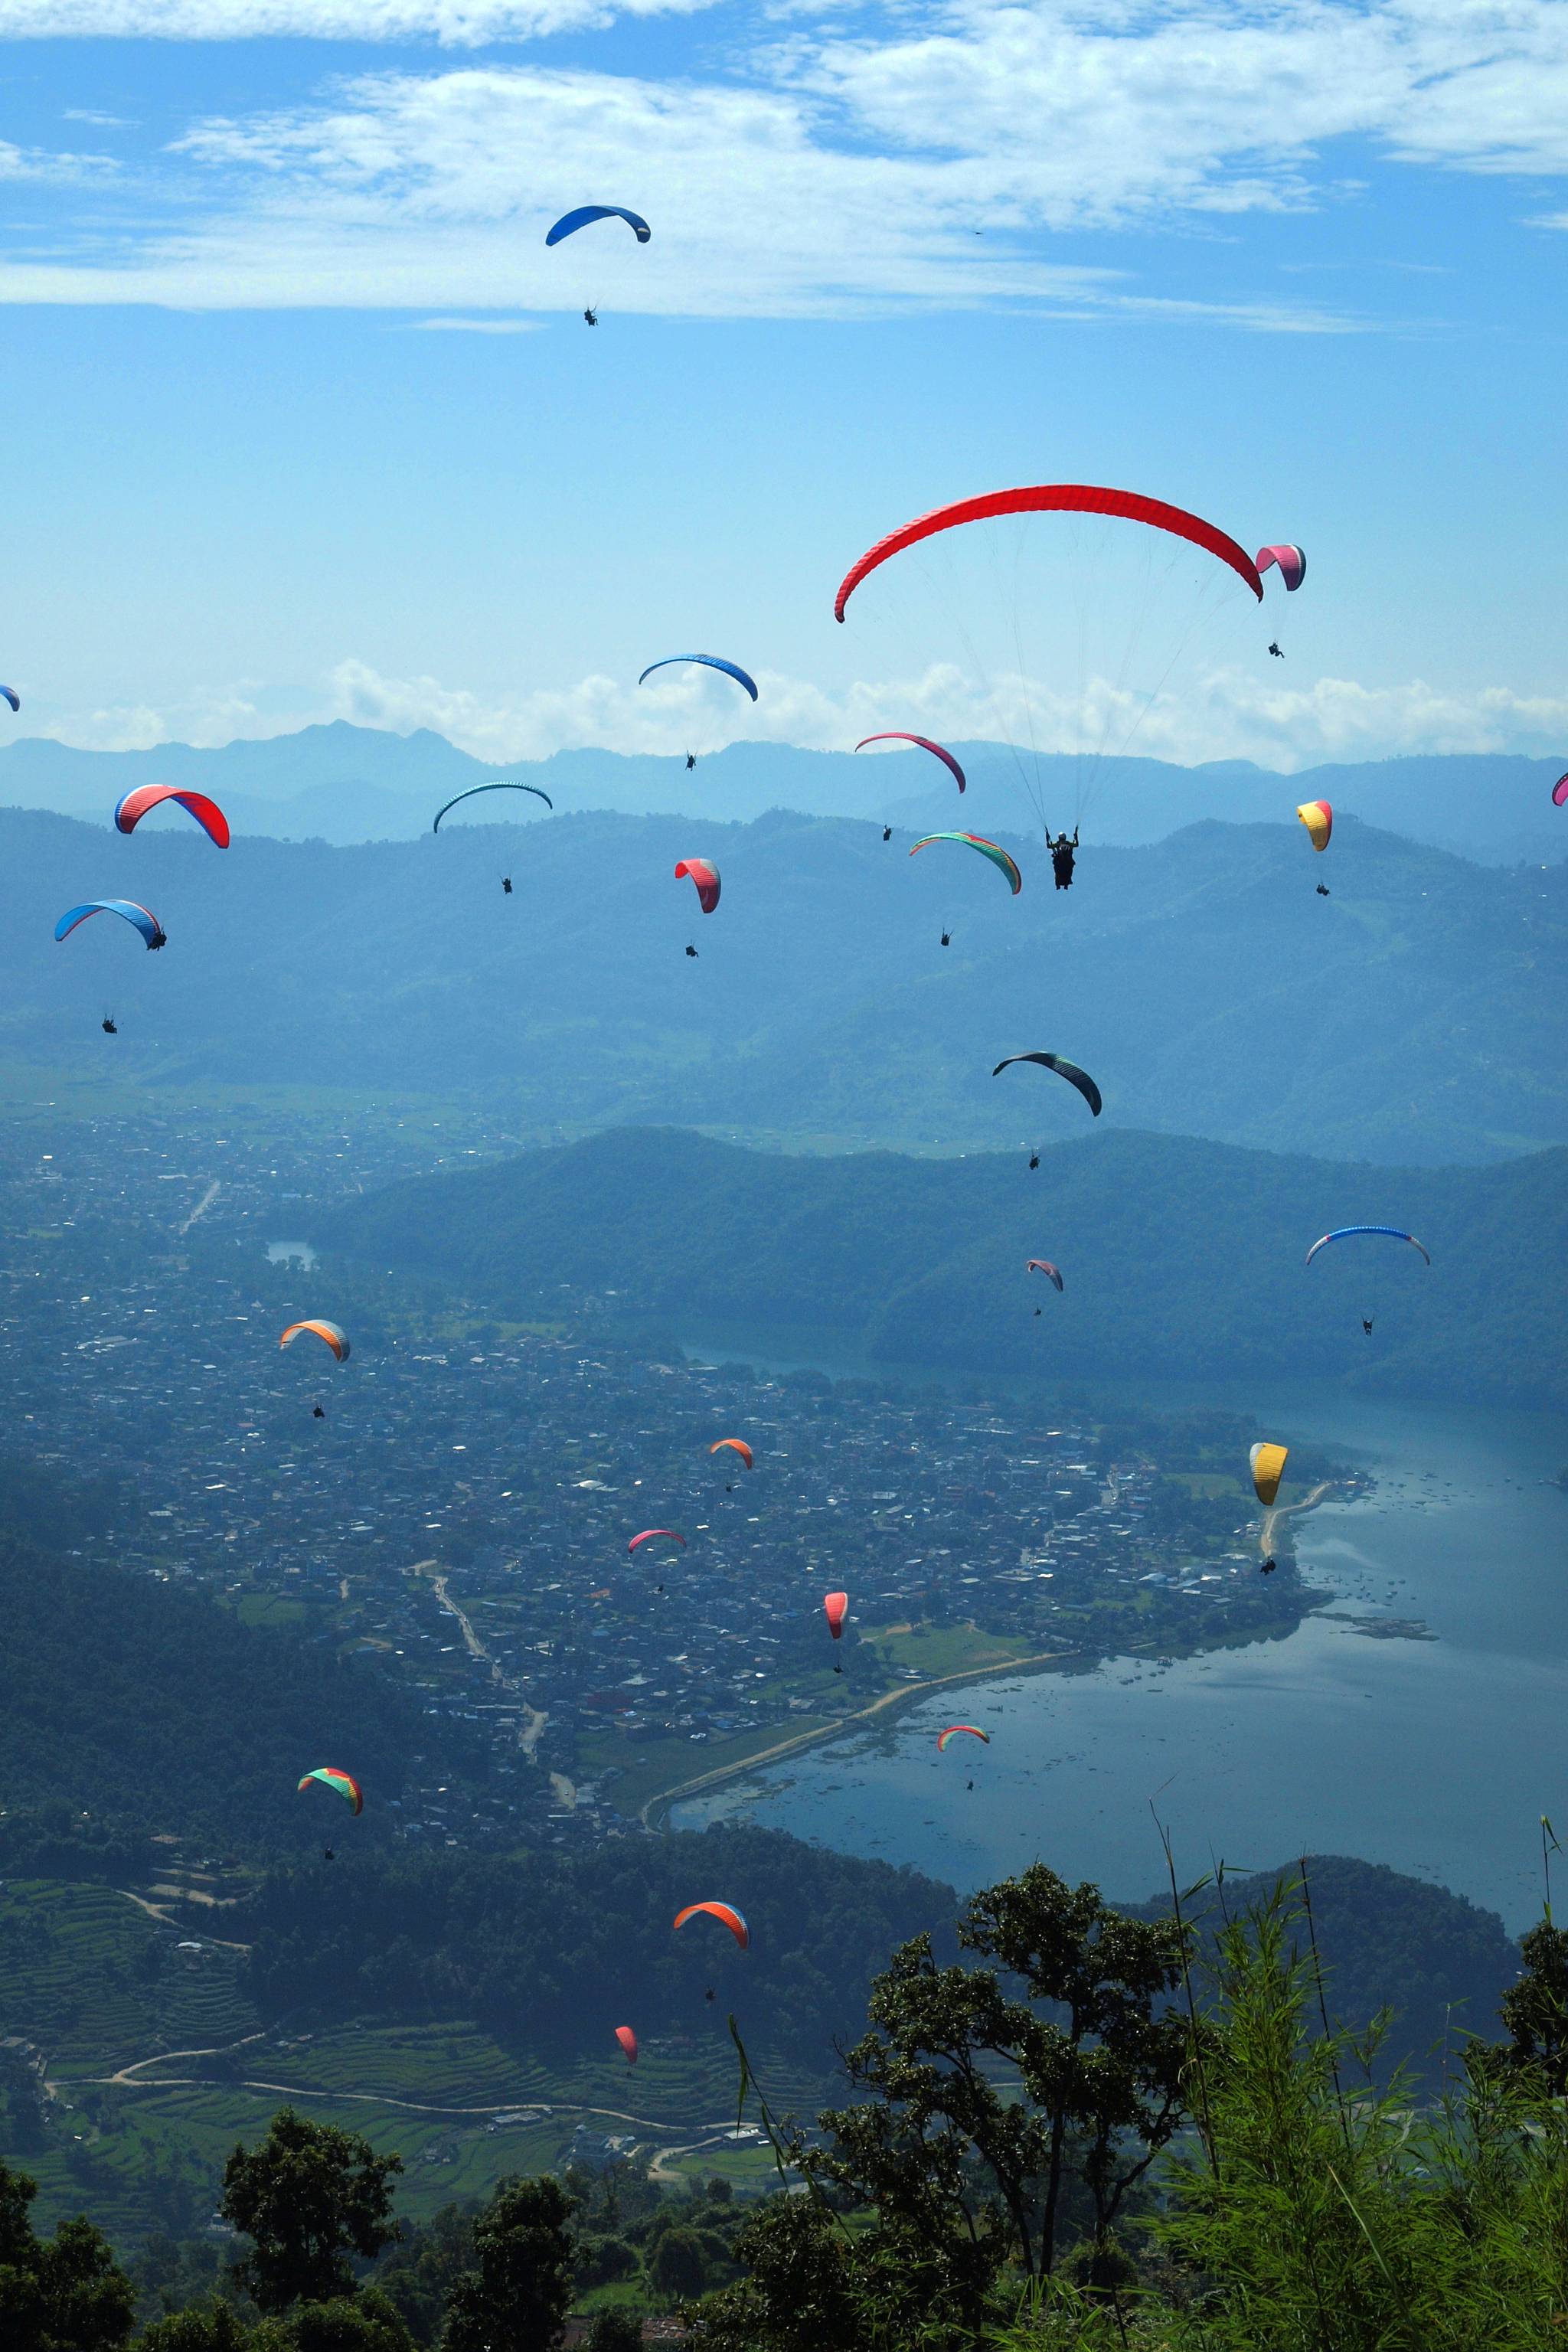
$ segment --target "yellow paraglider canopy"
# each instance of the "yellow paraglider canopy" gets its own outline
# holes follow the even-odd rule
[[[1288,1455],[1288,1448],[1273,1443],[1260,1442],[1250,1448],[1249,1463],[1256,1492],[1259,1502],[1266,1507],[1272,1507],[1276,1500]]]
[[[1309,832],[1314,850],[1321,853],[1328,847],[1332,827],[1332,813],[1331,803],[1319,800],[1299,805],[1296,814]]]

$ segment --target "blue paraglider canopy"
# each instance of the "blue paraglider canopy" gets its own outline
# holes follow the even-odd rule
[[[617,216],[632,228],[638,243],[646,245],[651,237],[650,226],[641,216],[627,209],[615,205],[589,205],[577,207],[561,216],[547,232],[545,242],[548,247],[552,247],[580,229],[602,219]]]
[[[754,682],[745,671],[726,659],[708,654],[695,653],[681,656],[666,657],[649,666],[638,678],[639,687],[655,670],[679,663],[695,663],[709,667],[727,674],[744,688],[754,702],[758,699],[758,689]]]
[[[116,898],[107,898],[80,905],[69,910],[60,918],[55,928],[54,940],[61,941],[84,921],[100,913],[112,913],[124,919],[141,933],[150,950],[161,949],[165,943],[165,936],[160,924],[149,909],[138,903]]]

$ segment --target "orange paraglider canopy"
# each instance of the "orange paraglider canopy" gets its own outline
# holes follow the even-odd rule
[[[700,1914],[710,1915],[730,1929],[742,1949],[749,1948],[749,1929],[742,1914],[732,1906],[718,1900],[705,1900],[687,1906],[676,1914],[672,1931],[679,1931],[687,1921]]]
[[[725,1448],[730,1448],[737,1453],[750,1470],[753,1465],[752,1450],[749,1444],[737,1438],[729,1437],[716,1442],[710,1448],[710,1455]]]
[[[835,1641],[840,1640],[848,1603],[848,1595],[841,1591],[826,1594],[823,1605],[832,1636]]]
[[[638,2046],[635,2032],[631,2027],[623,2025],[615,2029],[615,2037],[626,2056],[629,2063],[635,2064],[638,2056]]]

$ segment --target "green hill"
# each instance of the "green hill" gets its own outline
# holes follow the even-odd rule
[[[1568,1400],[1568,1349],[1557,1304],[1568,1269],[1568,1154],[1560,1150],[1481,1170],[1361,1168],[1160,1136],[1100,1132],[1047,1150],[1034,1173],[1021,1153],[937,1161],[880,1154],[796,1159],[754,1153],[674,1129],[625,1129],[482,1169],[414,1181],[342,1207],[320,1236],[334,1251],[455,1281],[484,1312],[527,1315],[576,1293],[678,1332],[747,1331],[760,1348],[769,1331],[832,1330],[845,1349],[896,1364],[1076,1378],[1333,1378],[1384,1391],[1536,1402]],[[1433,1265],[1396,1244],[1346,1243],[1303,1267],[1307,1245],[1329,1227],[1354,1222],[1395,1223],[1416,1232]],[[1023,1099],[1077,1098],[1056,1078],[1029,1068],[1005,1074]],[[1049,1256],[1064,1270],[1062,1297],[1024,1272],[1029,1255]]]
[[[1568,866],[1485,869],[1345,820],[1328,859],[1315,859],[1296,823],[1193,825],[1156,847],[1087,850],[1071,892],[1055,892],[1037,844],[1015,843],[1026,882],[1015,900],[987,862],[958,848],[922,853],[866,824],[773,814],[744,825],[684,818],[584,815],[343,848],[242,837],[220,855],[191,828],[121,838],[63,817],[0,810],[10,919],[0,937],[0,1057],[98,1087],[110,1073],[133,1086],[284,1086],[481,1097],[491,1118],[543,1138],[632,1119],[667,1118],[766,1141],[955,1150],[1074,1136],[1085,1114],[1065,1091],[990,1077],[1004,1053],[1047,1045],[1085,1064],[1104,1089],[1106,1124],[1398,1163],[1484,1160],[1568,1141],[1568,1040],[1557,974],[1568,944]],[[166,952],[149,958],[124,925],[100,920],[57,946],[52,925],[73,902],[110,890],[155,907],[170,935]],[[705,919],[674,863],[700,850],[722,868],[723,902]],[[107,1007],[121,1024],[111,1042],[99,1029]]]

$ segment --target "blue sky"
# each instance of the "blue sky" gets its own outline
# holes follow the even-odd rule
[[[9,442],[1,670],[24,695],[23,730],[98,746],[226,739],[333,717],[440,730],[498,760],[585,742],[665,751],[752,733],[826,747],[900,724],[966,738],[994,731],[986,683],[942,627],[836,629],[832,590],[858,549],[913,512],[999,482],[1069,478],[1121,483],[1200,509],[1248,545],[1298,539],[1311,566],[1300,596],[1267,608],[1288,658],[1230,617],[1165,684],[1135,748],[1285,764],[1427,749],[1567,750],[1568,4],[1057,5],[587,5],[558,0],[0,0],[0,383]],[[1065,614],[1044,608],[1005,665],[1041,737],[1072,733],[1076,687],[1052,666]],[[763,683],[756,710],[711,675],[676,671],[637,692],[643,664],[689,644],[733,654]],[[549,220],[588,198],[632,204],[654,224],[646,249],[613,223],[545,251]],[[1123,613],[1114,591],[1095,621],[1110,646]]]

